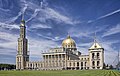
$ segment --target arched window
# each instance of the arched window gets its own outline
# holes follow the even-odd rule
[[[98,67],[100,62],[98,61],[97,61],[97,65]]]
[[[41,62],[41,66],[42,68],[42,64]]]
[[[28,66],[29,68],[29,64],[28,62]]]
[[[75,66],[75,62],[74,61],[73,66]]]
[[[32,67],[32,63],[31,62],[30,67]]]
[[[99,59],[99,53],[97,53],[97,59]]]
[[[77,68],[79,66],[79,62],[77,62]]]
[[[37,64],[36,62],[36,66],[37,68]]]
[[[83,66],[83,62],[81,62],[81,66]]]
[[[92,65],[95,66],[95,62],[93,60]]]
[[[67,46],[70,47],[70,45]]]
[[[71,67],[71,63],[70,61],[70,65]]]
[[[94,59],[94,53],[92,53],[92,59]]]
[[[85,61],[85,65],[86,67],[86,63]]]

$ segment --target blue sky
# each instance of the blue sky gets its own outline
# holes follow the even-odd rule
[[[120,41],[119,36],[120,38],[120,0],[63,0],[43,0],[42,7],[41,6],[40,2],[42,1],[40,0],[0,0],[0,63],[11,63],[15,64],[15,59],[17,47],[17,40],[19,36],[19,27],[22,13],[26,14],[25,15],[24,18],[26,22],[27,30],[27,36],[29,43],[28,42],[29,48],[28,46],[30,53],[30,61],[35,61],[42,60],[42,56],[41,54],[42,52],[46,52],[51,48],[56,47],[60,47],[61,45],[62,40],[66,38],[67,35],[69,31],[69,33],[74,40],[76,41],[78,50],[83,54],[88,54],[88,48],[92,45],[95,31],[97,34],[97,39],[98,41],[102,46],[105,50],[105,63],[110,64],[116,64],[117,62],[115,59],[117,55],[117,51],[119,50]],[[113,63],[114,59],[116,61]]]

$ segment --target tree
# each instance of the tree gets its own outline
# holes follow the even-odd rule
[[[113,66],[111,65],[110,64],[109,69],[113,69]]]
[[[109,67],[108,63],[106,66],[107,67]]]
[[[106,64],[104,62],[103,67],[103,69],[106,69]]]
[[[11,64],[0,64],[0,70],[10,70],[15,69],[15,65]]]

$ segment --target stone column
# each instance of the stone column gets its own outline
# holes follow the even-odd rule
[[[53,55],[53,67],[55,67],[55,55]]]
[[[54,58],[53,60],[54,56],[53,54],[52,57],[52,67],[55,67],[53,66],[54,64],[54,60],[53,62]]]
[[[48,68],[50,64],[49,61],[49,54],[48,57],[48,61],[47,59],[48,63]]]
[[[44,67],[46,67],[46,54],[45,57]]]
[[[95,69],[97,69],[97,60],[95,60],[95,64]],[[95,51],[95,59],[97,58],[97,53]]]
[[[83,60],[83,69],[85,69],[85,62]]]
[[[60,62],[59,53],[58,55],[58,67],[60,67],[59,62],[60,64],[59,60]]]
[[[64,67],[63,60],[63,54],[61,54],[61,63],[62,67]]]
[[[65,67],[67,70],[67,54],[65,54]]]
[[[50,67],[52,67],[52,55],[50,55],[50,61],[51,59],[50,63]]]
[[[54,58],[55,58],[55,68],[57,65],[56,59],[57,60],[56,54]]]
[[[79,60],[79,69],[81,69],[81,62]]]

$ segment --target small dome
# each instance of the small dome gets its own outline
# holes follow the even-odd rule
[[[64,40],[63,39],[62,45],[63,47],[68,48],[76,48],[76,44],[74,40],[69,36]]]

